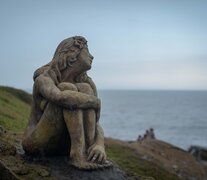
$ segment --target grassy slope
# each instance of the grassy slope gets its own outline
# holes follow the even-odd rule
[[[108,138],[105,142],[107,154],[109,158],[110,159],[119,165],[119,167],[125,171],[130,176],[135,177],[139,177],[144,180],[145,179],[149,179],[147,178],[152,177],[152,179],[161,180],[178,180],[179,178],[175,175],[172,174],[168,172],[160,166],[157,165],[152,162],[142,159],[140,155],[135,152],[130,148],[128,146],[126,142],[121,141]]]
[[[31,95],[23,91],[8,87],[0,87],[0,125],[4,126],[7,129],[17,133],[22,132],[22,131],[26,126],[28,119],[30,108],[30,106],[32,99]]]
[[[164,180],[168,179],[169,180],[173,180],[178,179],[173,175],[168,173],[167,171],[160,167],[140,158],[136,153],[121,142],[114,140],[110,139],[106,139],[106,150],[109,158],[119,165],[119,167],[125,171],[128,175],[133,176],[139,177],[142,179],[149,179]],[[17,133],[21,133],[26,126],[30,110],[30,105],[32,100],[32,96],[24,91],[12,88],[6,87],[0,87],[0,125],[4,126],[7,129]]]

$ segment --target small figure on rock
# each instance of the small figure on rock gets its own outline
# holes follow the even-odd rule
[[[150,130],[147,129],[144,134],[143,137],[140,135],[138,136],[137,141],[138,142],[142,142],[144,140],[151,139],[155,139],[154,129],[152,128],[148,129]]]
[[[152,128],[150,128],[149,131],[149,136],[151,139],[155,139],[154,129]]]
[[[140,134],[137,139],[138,142],[141,142],[143,138],[142,137]]]
[[[143,140],[144,139],[150,138],[149,137],[149,130],[146,130],[144,136]]]

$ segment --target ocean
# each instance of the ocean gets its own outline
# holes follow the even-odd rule
[[[207,91],[135,91],[131,90],[127,91],[121,90],[99,90],[99,94],[102,104],[100,124],[102,125],[106,137],[110,137],[123,140],[136,140],[139,135],[143,135],[147,129],[154,128],[156,139],[163,140],[187,150],[192,145],[197,145],[207,147]]]

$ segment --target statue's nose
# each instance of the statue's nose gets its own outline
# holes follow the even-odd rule
[[[93,61],[94,57],[91,55],[90,56],[90,57]]]

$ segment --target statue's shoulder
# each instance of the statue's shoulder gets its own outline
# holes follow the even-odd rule
[[[45,65],[41,67],[40,67],[34,71],[33,78],[34,82],[36,78],[40,75],[46,72],[47,71],[48,71],[50,64],[49,63]]]

